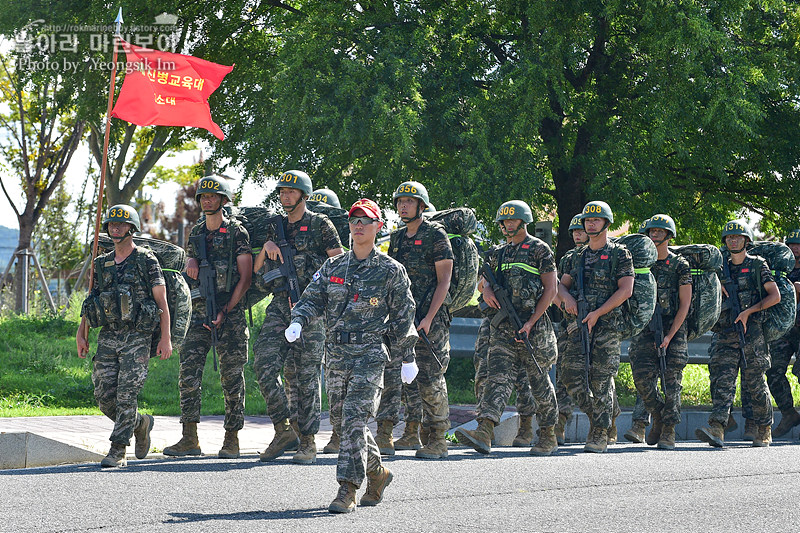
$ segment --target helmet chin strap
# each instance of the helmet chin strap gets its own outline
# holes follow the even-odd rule
[[[417,202],[416,214],[415,216],[410,218],[406,217],[400,217],[402,222],[406,224],[407,225],[411,222],[420,218],[422,210],[421,206],[421,202]],[[396,203],[395,206],[396,208]]]
[[[521,222],[513,232],[509,231],[501,222],[501,227],[504,231],[507,238],[509,239],[513,239],[521,230],[524,224],[522,223]]]
[[[282,206],[284,210],[287,214],[289,214],[293,213],[296,208],[304,201],[305,197],[301,196],[300,200],[293,205],[291,206]]]
[[[121,237],[118,237],[110,236],[111,240],[116,244],[122,243],[123,241],[129,237],[132,238],[134,232],[133,228],[129,228],[128,232]]]
[[[596,236],[600,234],[609,227],[610,224],[608,220],[604,218],[604,224],[600,231],[595,232],[591,232],[586,229],[584,224],[584,231],[590,236]]]
[[[741,252],[745,251],[746,247],[746,243],[745,245],[740,248],[741,249],[735,250],[729,247],[729,251],[733,254],[741,253]]]
[[[213,210],[203,210],[203,213],[207,215],[211,215],[215,214],[221,210],[224,204],[224,197],[220,196],[220,199],[219,204],[217,208]]]

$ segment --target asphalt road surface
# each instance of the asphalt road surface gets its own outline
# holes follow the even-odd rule
[[[545,458],[531,457],[524,448],[497,448],[488,458],[463,447],[454,447],[447,460],[429,461],[415,459],[412,452],[400,452],[385,463],[396,475],[379,507],[360,507],[348,515],[330,515],[326,508],[336,494],[335,456],[320,455],[315,466],[292,465],[289,454],[270,464],[260,463],[254,454],[235,460],[221,460],[213,456],[187,459],[160,458],[130,461],[126,468],[102,470],[95,464],[0,471],[0,532],[108,532],[286,531],[290,532],[343,531],[399,532],[404,531],[606,531],[793,531],[800,523],[800,512],[797,507],[798,443],[782,442],[761,450],[740,441],[720,450],[697,442],[679,442],[677,451],[661,451],[645,445],[619,444],[603,455],[584,454],[580,444],[563,446],[555,456]]]

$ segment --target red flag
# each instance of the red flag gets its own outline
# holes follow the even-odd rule
[[[127,58],[126,75],[118,98],[111,116],[142,126],[150,125],[199,127],[206,129],[220,139],[224,139],[224,133],[212,119],[207,99],[218,87],[224,78],[233,68],[186,55],[159,51],[137,46],[121,41]]]

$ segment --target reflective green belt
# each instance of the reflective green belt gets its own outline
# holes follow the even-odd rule
[[[170,272],[181,273],[181,271],[174,269],[172,269],[162,268],[162,271],[165,272]]]
[[[646,274],[650,273],[650,268],[634,268],[634,273],[637,274]]]
[[[526,271],[532,273],[536,275],[541,275],[538,269],[527,264],[523,263],[505,263],[501,266],[501,270],[508,270],[514,267],[517,267]]]

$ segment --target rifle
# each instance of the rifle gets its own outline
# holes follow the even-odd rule
[[[536,360],[535,352],[526,333],[519,333],[524,324],[512,304],[511,298],[507,289],[499,283],[485,256],[484,260],[480,273],[487,281],[500,305],[500,309],[493,319],[491,324],[496,326],[506,318],[508,318],[515,331],[515,339],[523,341],[540,375],[544,372]]]
[[[732,321],[735,321],[741,312],[741,307],[738,295],[738,285],[733,279],[731,275],[729,263],[730,255],[726,258],[723,258],[723,274],[726,280],[724,286],[728,295],[727,301],[730,308],[731,317]],[[739,338],[740,366],[743,371],[747,368],[744,347],[746,343],[745,335],[743,325],[739,322],[734,322],[733,327],[735,328],[738,334]]]
[[[280,249],[282,258],[282,262],[279,267],[268,272],[263,275],[264,281],[268,282],[283,276],[286,280],[286,287],[290,308],[294,306],[298,301],[301,294],[294,258],[296,254],[294,247],[287,241],[285,228],[282,215],[275,215],[266,219],[266,223],[271,224],[275,227],[277,235],[277,240],[276,244]],[[282,287],[277,290],[282,290]]]
[[[214,370],[218,370],[216,347],[217,343],[217,334],[216,327],[213,323],[217,316],[218,312],[216,298],[216,273],[208,259],[206,242],[206,233],[203,232],[198,235],[190,236],[190,240],[194,245],[198,253],[199,259],[199,272],[198,279],[200,296],[204,298],[206,303],[206,315],[204,323],[211,331],[212,339],[212,352],[213,356]]]
[[[662,390],[666,397],[666,388],[665,384],[666,370],[666,348],[660,347],[664,340],[663,319],[663,309],[659,303],[657,302],[654,313],[649,326],[654,335],[654,339],[655,345],[658,351],[659,371],[661,380]]]
[[[576,287],[578,291],[577,307],[578,313],[577,318],[580,329],[581,346],[581,350],[584,357],[585,383],[586,383],[587,393],[591,393],[589,381],[589,377],[591,362],[591,356],[592,338],[587,325],[584,321],[589,312],[588,303],[585,298],[585,281],[584,277],[585,263],[585,258],[583,253],[581,253],[578,269],[576,283]]]

